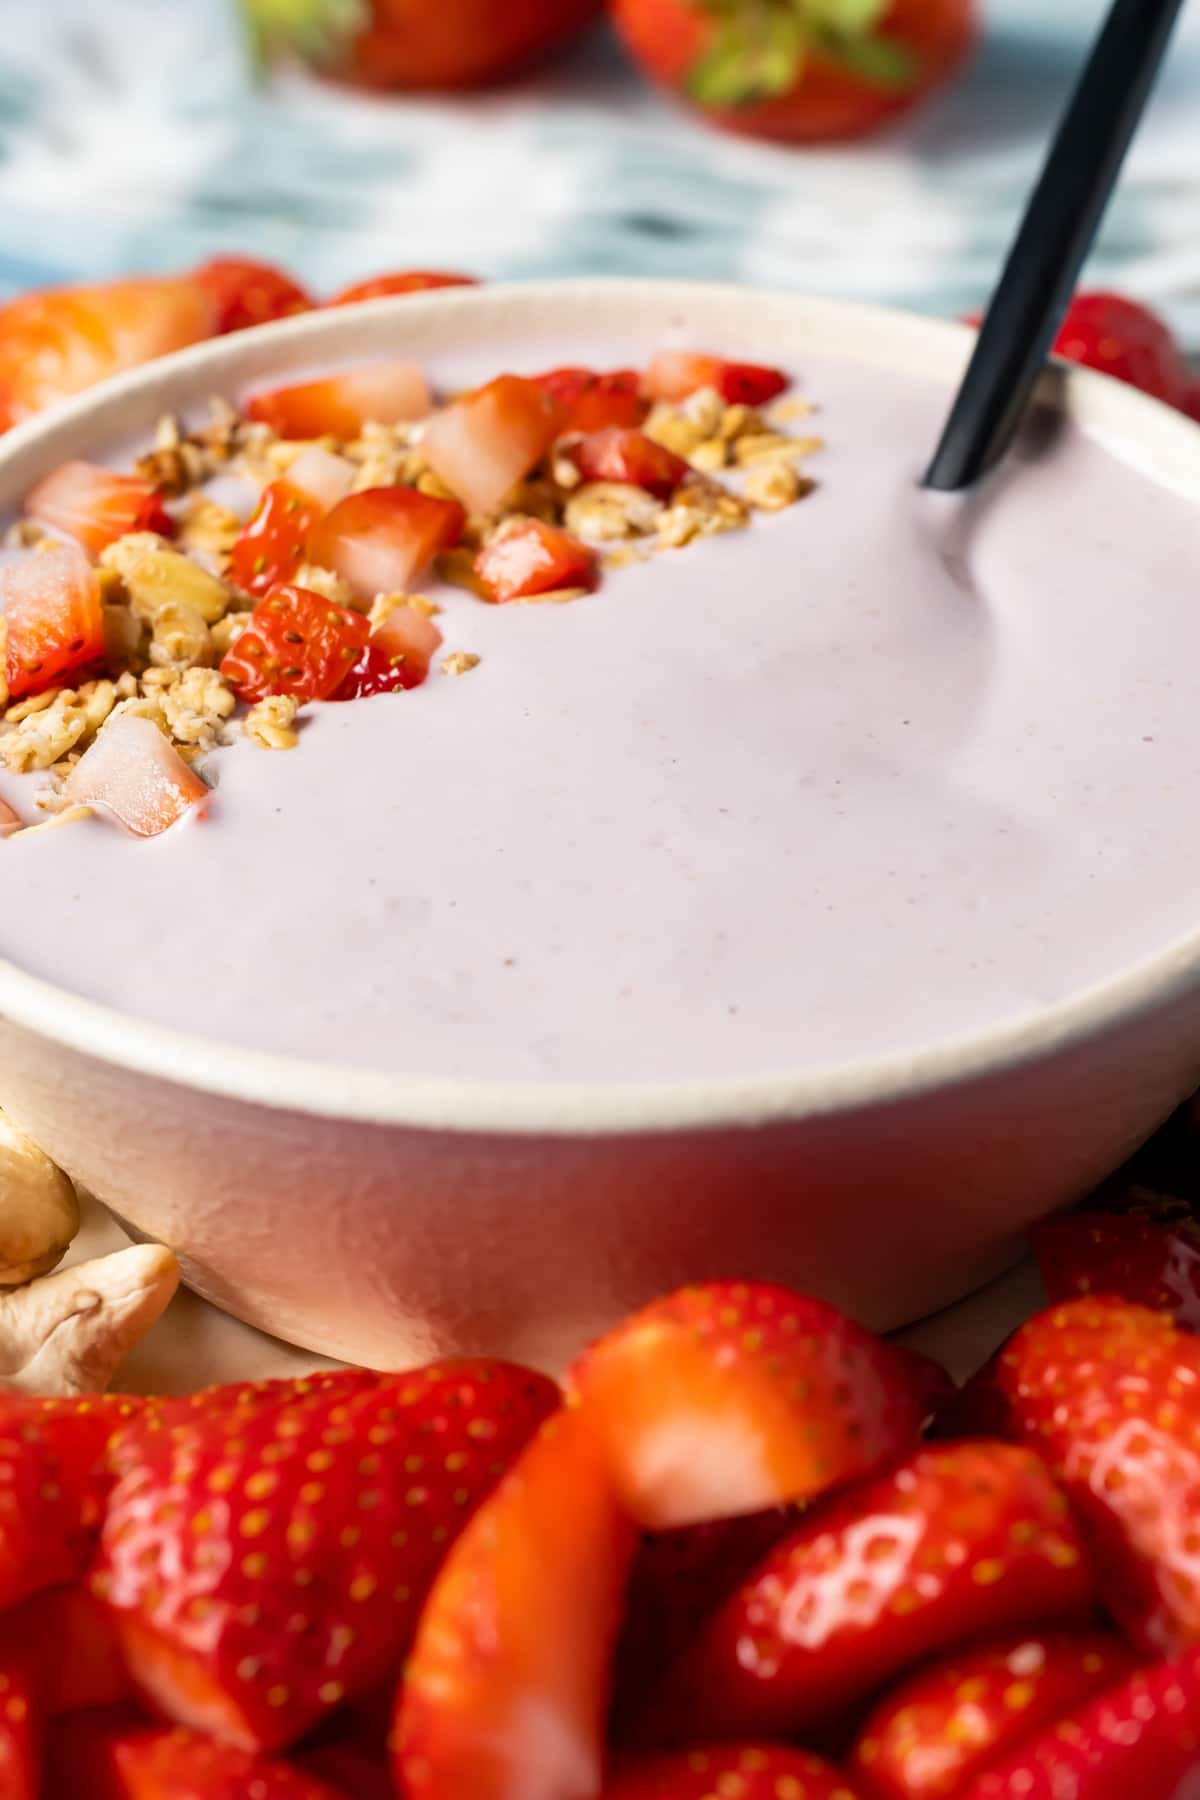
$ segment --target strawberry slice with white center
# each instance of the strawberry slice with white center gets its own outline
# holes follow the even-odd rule
[[[498,509],[521,480],[537,465],[563,428],[566,414],[559,402],[536,381],[505,374],[436,415],[428,427],[421,447],[435,473],[472,513],[488,514]]]
[[[789,377],[782,371],[771,366],[726,360],[712,355],[664,349],[652,358],[644,378],[645,393],[654,400],[677,402],[702,389],[715,389],[727,403],[760,406],[781,395],[790,385]]]
[[[112,715],[63,784],[63,794],[70,803],[92,806],[110,814],[129,834],[144,838],[157,837],[194,810],[204,807],[211,796],[207,784],[185,763],[162,732],[150,720],[127,712]]]
[[[105,653],[104,620],[97,577],[82,550],[64,543],[0,568],[0,647],[4,648],[8,693],[15,701],[51,688],[68,676],[97,662]]]
[[[308,560],[341,576],[357,600],[368,602],[381,594],[402,594],[440,552],[459,543],[465,523],[463,509],[456,501],[430,496],[406,485],[363,490],[343,498],[310,532],[307,549]]]
[[[166,537],[174,535],[174,521],[164,509],[159,489],[148,480],[75,459],[59,466],[30,492],[25,501],[26,514],[74,538],[94,556],[121,537],[131,532],[150,531]]]
[[[604,1448],[619,1492],[630,1513],[647,1529],[659,1530],[759,1511],[811,1497],[860,1477],[914,1446],[928,1413],[929,1385],[927,1370],[825,1303],[770,1284],[716,1283],[682,1290],[637,1313],[584,1354],[567,1380]]]
[[[395,425],[425,418],[433,406],[429,387],[419,367],[407,361],[394,361],[351,369],[332,376],[254,394],[246,401],[245,414],[251,420],[268,425],[280,438],[291,439],[331,437],[342,442],[358,438],[366,424]]]
[[[11,835],[22,828],[22,821],[19,814],[4,799],[0,797],[0,840]]]
[[[597,578],[594,552],[565,531],[536,518],[514,518],[501,525],[475,557],[474,568],[486,599],[494,603],[505,603],[578,589],[591,590]]]
[[[358,1392],[326,1391],[278,1405],[268,1395],[222,1409],[215,1398],[186,1420],[172,1408],[168,1427],[158,1432],[133,1430],[113,1450],[124,1473],[110,1497],[92,1580],[115,1622],[135,1684],[168,1718],[250,1752],[271,1752],[296,1741],[343,1705],[396,1678],[426,1594],[448,1546],[559,1398],[553,1382],[514,1365],[480,1360],[442,1363],[407,1375],[380,1377]]]
[[[600,1792],[611,1661],[636,1534],[610,1487],[598,1448],[577,1412],[554,1417],[521,1457],[450,1553],[429,1598],[399,1696],[393,1739],[397,1785],[409,1800],[589,1800]]]

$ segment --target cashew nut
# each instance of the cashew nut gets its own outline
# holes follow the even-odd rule
[[[44,1396],[73,1396],[104,1391],[127,1355],[157,1321],[175,1293],[179,1280],[179,1266],[169,1249],[140,1245],[51,1274],[11,1293],[0,1294],[0,1388]]]
[[[48,1272],[58,1264],[80,1227],[78,1199],[70,1179],[0,1111],[0,1289],[18,1286]]]

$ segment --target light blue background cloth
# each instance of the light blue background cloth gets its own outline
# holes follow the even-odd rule
[[[364,98],[292,74],[254,85],[229,0],[4,0],[0,63],[0,292],[60,280],[182,265],[221,248],[282,260],[321,290],[385,267],[448,265],[495,277],[597,272],[726,277],[958,312],[986,295],[1050,131],[1108,0],[984,0],[986,42],[969,75],[910,122],[860,148],[796,152],[739,141],[700,127],[640,82],[603,28],[540,76],[501,93],[459,101]],[[1193,345],[1200,349],[1200,0],[1190,0],[1173,54],[1088,275],[1164,306]]]

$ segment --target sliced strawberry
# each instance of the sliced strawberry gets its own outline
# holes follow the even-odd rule
[[[832,1721],[917,1660],[989,1632],[1087,1619],[1095,1594],[1079,1537],[1063,1496],[1037,1457],[1017,1446],[980,1441],[924,1449],[885,1475],[815,1509],[796,1533],[769,1555],[684,1654],[644,1714],[643,1735],[686,1743],[699,1719],[713,1737],[755,1735],[801,1736]]]
[[[28,294],[0,306],[0,431],[117,373],[211,336],[216,328],[216,310],[210,295],[194,282],[182,279],[147,278]]]
[[[597,577],[594,553],[564,530],[535,518],[521,518],[505,521],[476,556],[473,567],[485,598],[494,603],[504,603],[573,588],[593,589]]]
[[[367,423],[390,425],[425,418],[432,404],[429,388],[420,370],[410,362],[396,361],[349,370],[337,375],[251,395],[244,406],[247,418],[266,424],[279,436],[289,439],[330,437],[344,441],[357,439]]]
[[[1149,309],[1125,297],[1107,292],[1086,292],[1075,296],[1053,346],[1056,354],[1115,377],[1171,405],[1185,410],[1193,375],[1169,326]]]
[[[170,1718],[250,1751],[272,1751],[295,1741],[344,1703],[394,1677],[414,1632],[419,1610],[447,1547],[558,1398],[547,1379],[504,1363],[464,1361],[384,1378],[349,1396],[334,1390],[275,1407],[260,1399],[222,1412],[212,1406],[156,1435],[143,1433],[139,1455],[110,1496],[94,1580],[114,1617],[136,1685]]]
[[[159,490],[149,481],[81,461],[70,461],[59,466],[30,492],[25,501],[25,513],[73,537],[94,556],[128,532],[149,531],[168,537],[174,535],[174,522],[164,508]]]
[[[710,355],[668,350],[654,354],[644,376],[644,390],[654,401],[682,401],[701,389],[714,388],[727,403],[761,406],[783,393],[790,386],[790,378],[777,368],[742,362],[733,362]]]
[[[0,1616],[0,1667],[18,1659],[34,1687],[40,1712],[48,1719],[79,1710],[118,1704],[131,1698],[131,1685],[110,1615],[82,1581],[41,1592]]]
[[[393,1738],[396,1780],[409,1800],[557,1800],[599,1793],[611,1653],[619,1626],[624,1586],[637,1536],[618,1506],[591,1435],[577,1415],[563,1413],[550,1423],[523,1455],[449,1555],[426,1606],[401,1691]]]
[[[546,453],[563,426],[563,412],[557,401],[535,381],[505,374],[436,415],[426,433],[422,446],[433,470],[470,511],[487,514],[497,509]]]
[[[41,1760],[39,1723],[32,1686],[21,1666],[17,1664],[0,1664],[0,1794],[7,1800],[37,1800],[41,1792],[40,1779]]]
[[[287,273],[270,264],[251,259],[223,256],[210,259],[191,272],[191,279],[212,297],[216,311],[216,331],[225,334],[302,313],[312,309],[315,303],[309,294]]]
[[[252,702],[271,694],[290,694],[302,702],[326,699],[337,689],[365,646],[371,631],[365,616],[301,587],[287,585],[274,588],[256,607],[221,662],[220,671],[245,701]]]
[[[427,678],[433,657],[442,642],[442,635],[431,619],[414,607],[403,605],[396,608],[375,631],[358,660],[331,699],[343,701],[389,692],[410,690],[422,685]]]
[[[622,483],[641,488],[661,499],[668,499],[692,472],[688,463],[640,431],[611,428],[584,436],[570,451],[585,481]]]
[[[734,1800],[860,1800],[860,1794],[844,1772],[813,1753],[771,1745],[753,1744],[694,1749],[678,1755],[641,1759],[618,1771],[603,1789],[603,1800],[719,1800],[722,1795]]]
[[[1152,1654],[1170,1654],[1200,1641],[1200,1541],[1194,1525],[1200,1506],[1200,1340],[1163,1316],[1111,1297],[1071,1301],[1038,1315],[1019,1330],[993,1364],[983,1385],[984,1404],[1003,1407],[1010,1432],[1036,1445],[1060,1479],[1092,1547],[1103,1600],[1136,1643]]]
[[[68,802],[96,807],[110,814],[127,832],[144,839],[158,836],[210,799],[209,787],[182,759],[171,743],[151,720],[129,713],[113,714],[70,773],[62,789]]]
[[[602,1445],[626,1507],[644,1528],[657,1530],[756,1511],[815,1496],[846,1483],[907,1452],[918,1438],[928,1410],[927,1374],[917,1365],[826,1303],[770,1284],[717,1283],[681,1290],[636,1314],[586,1353],[567,1379]]]
[[[457,501],[429,496],[412,487],[396,486],[369,489],[347,496],[313,529],[308,541],[309,560],[340,575],[357,599],[367,602],[382,594],[403,594],[440,551],[453,547],[461,537],[466,517]]]
[[[65,677],[98,661],[105,653],[103,610],[96,575],[79,548],[63,544],[0,567],[0,610],[6,630],[6,677],[9,694],[14,701],[56,685]]]
[[[599,373],[585,368],[563,367],[534,377],[537,384],[553,397],[563,409],[562,432],[593,433],[609,428],[638,428],[645,418],[650,406],[641,391],[641,376],[637,370],[627,369]]]
[[[418,293],[445,288],[478,285],[478,278],[463,274],[427,271],[406,271],[379,275],[347,286],[326,303],[331,306],[349,304],[377,298]]]
[[[1200,1781],[1200,1649],[1193,1649],[1179,1659],[1133,1675],[1128,1680],[1063,1718],[989,1770],[964,1790],[964,1800],[1159,1800],[1190,1800]]]
[[[983,1768],[1084,1701],[1128,1677],[1134,1666],[1133,1654],[1112,1633],[1096,1632],[1013,1634],[967,1650],[952,1660],[927,1666],[894,1689],[867,1721],[857,1740],[851,1765],[883,1800],[953,1800]]]
[[[273,588],[288,582],[303,562],[309,535],[323,514],[323,507],[284,479],[266,484],[255,512],[236,539],[231,552],[230,571],[233,580],[248,593],[264,596]]]
[[[1044,1221],[1031,1231],[1031,1242],[1051,1303],[1090,1294],[1108,1294],[1169,1314],[1179,1326],[1200,1332],[1200,1223],[1190,1205],[1165,1199],[1156,1206],[1148,1205],[1130,1214],[1090,1212]]]
[[[86,1714],[59,1724],[53,1735],[48,1758],[51,1793],[66,1800],[188,1800],[352,1800],[351,1794],[328,1784],[316,1775],[282,1762],[267,1760],[186,1729],[150,1726],[128,1714]]]

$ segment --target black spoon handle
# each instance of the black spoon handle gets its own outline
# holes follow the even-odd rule
[[[1183,0],[1115,0],[1069,106],[1023,220],[938,447],[924,480],[927,487],[950,492],[967,488],[993,467],[1008,449],[1067,308],[1081,268],[1106,207],[1165,52]]]

